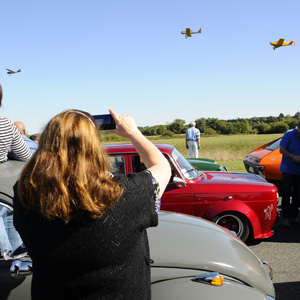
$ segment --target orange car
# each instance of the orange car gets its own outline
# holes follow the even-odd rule
[[[282,173],[279,169],[282,158],[282,154],[279,151],[281,138],[272,141],[264,145],[249,153],[246,157],[244,161],[243,160],[247,172],[251,173],[258,174],[263,177],[268,181],[275,184],[278,187],[280,187],[282,179]]]

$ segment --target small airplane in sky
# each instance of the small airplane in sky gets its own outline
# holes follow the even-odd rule
[[[279,47],[284,46],[295,45],[295,41],[293,40],[292,40],[289,42],[284,42],[284,39],[282,38],[280,39],[276,42],[271,42],[269,43],[273,46],[273,50],[274,50]]]
[[[7,74],[10,75],[20,72],[21,72],[21,69],[19,69],[16,71],[11,70],[9,69],[5,69],[8,71]]]
[[[185,34],[186,39],[188,37],[192,37],[192,33],[193,34],[201,33],[202,31],[201,27],[198,31],[192,32],[190,28],[186,28],[186,29],[185,31],[181,31],[181,34]]]

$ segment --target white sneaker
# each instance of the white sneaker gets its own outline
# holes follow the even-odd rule
[[[286,227],[290,227],[291,225],[291,223],[289,219],[286,218],[282,220],[282,226]]]

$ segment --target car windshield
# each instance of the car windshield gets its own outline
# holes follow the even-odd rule
[[[266,149],[272,151],[273,151],[279,148],[280,146],[281,139],[280,139],[276,141],[265,148]]]
[[[192,165],[188,162],[176,148],[173,148],[172,152],[171,153],[172,157],[180,169],[182,173],[186,179],[191,180],[198,178],[200,175],[200,173],[196,171]]]

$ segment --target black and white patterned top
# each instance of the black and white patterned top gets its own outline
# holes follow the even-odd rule
[[[11,150],[14,158],[18,160],[24,161],[28,160],[31,156],[31,152],[29,148],[22,138],[20,133],[14,124],[10,120],[5,117],[0,117],[0,163],[5,162],[8,158],[8,154]]]

